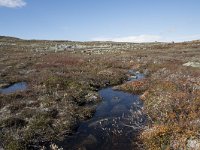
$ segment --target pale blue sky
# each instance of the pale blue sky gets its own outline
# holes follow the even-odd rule
[[[200,0],[0,0],[0,35],[14,36],[27,39],[44,39],[77,40],[83,41],[94,40],[103,40],[143,42],[150,41],[182,41],[200,39]]]

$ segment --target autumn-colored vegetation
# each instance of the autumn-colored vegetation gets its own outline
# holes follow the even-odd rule
[[[144,145],[145,149],[159,150],[164,149],[183,149],[190,148],[192,142],[197,143],[200,141],[199,134],[200,122],[199,118],[200,114],[200,69],[191,67],[183,66],[183,64],[192,61],[196,62],[200,60],[200,50],[199,41],[180,43],[160,43],[138,44],[138,45],[127,43],[91,43],[48,41],[37,41],[11,40],[5,39],[1,42],[5,44],[0,46],[0,84],[11,84],[17,82],[24,81],[28,83],[28,90],[10,94],[0,94],[0,145],[9,150],[33,148],[40,148],[44,143],[56,140],[62,140],[62,138],[75,132],[78,126],[80,121],[91,118],[95,111],[96,106],[100,100],[97,91],[101,88],[112,85],[119,85],[128,78],[125,75],[129,68],[142,72],[146,75],[145,79],[127,83],[117,87],[126,91],[141,94],[141,98],[144,103],[144,110],[148,118],[148,124],[141,133],[140,138]],[[47,51],[48,47],[57,44],[58,44],[66,44],[86,46],[85,48],[72,50],[54,51]],[[100,48],[92,50],[91,47],[95,45],[99,46],[107,44],[110,49],[104,51]],[[86,47],[90,48],[89,53]],[[113,47],[116,46],[117,50]]]

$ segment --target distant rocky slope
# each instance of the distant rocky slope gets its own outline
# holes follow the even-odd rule
[[[14,37],[4,36],[0,36],[0,41],[13,41],[20,40],[22,39]]]
[[[147,50],[158,49],[162,49],[177,48],[182,47],[187,48],[192,48],[199,47],[200,45],[200,41],[195,41],[179,43],[173,43],[175,42],[167,43],[162,42],[144,43],[137,43],[119,42],[115,42],[107,41],[103,42],[97,41],[86,42],[72,41],[60,41],[40,40],[24,40],[17,38],[14,37],[0,36],[0,45],[7,46],[11,45],[14,46],[15,44],[17,49],[27,49],[27,48],[32,51],[39,52],[53,52],[70,51],[75,53],[78,51],[84,53],[92,54],[90,53],[102,54],[105,52],[110,52],[110,51],[114,52],[134,50],[144,50],[149,49]]]

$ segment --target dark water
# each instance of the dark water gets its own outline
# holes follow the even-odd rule
[[[91,150],[111,150],[122,149],[126,150],[137,149],[137,135],[144,125],[146,120],[145,116],[142,112],[142,108],[143,104],[140,100],[138,95],[134,95],[129,93],[113,90],[111,86],[110,88],[106,88],[99,91],[99,93],[102,99],[102,103],[97,107],[96,112],[92,119],[89,120],[82,123],[78,129],[78,131],[75,135],[66,138],[64,142],[58,144],[64,148],[62,149],[81,149],[86,150],[84,149]],[[129,80],[137,80],[145,77],[140,73],[136,74],[137,78],[131,79]],[[135,74],[133,71],[130,71],[129,74]]]
[[[20,83],[15,83],[11,85],[4,88],[0,88],[0,94],[7,94],[14,93],[19,91],[23,91],[27,89],[27,85],[28,86],[26,82],[18,82]]]

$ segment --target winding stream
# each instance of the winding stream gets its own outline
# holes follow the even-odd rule
[[[63,149],[70,149],[97,150],[101,150],[114,149],[112,150],[121,149],[128,150],[137,148],[137,136],[140,130],[144,127],[146,119],[145,115],[142,112],[143,102],[139,99],[139,95],[132,94],[121,91],[114,90],[111,87],[100,90],[99,93],[102,99],[102,103],[97,107],[95,115],[89,120],[82,123],[81,124],[76,134],[72,136],[66,138],[62,144],[57,144],[62,146]],[[129,73],[129,81],[138,80],[144,78],[144,74],[136,73],[132,70],[129,70],[128,75]]]

